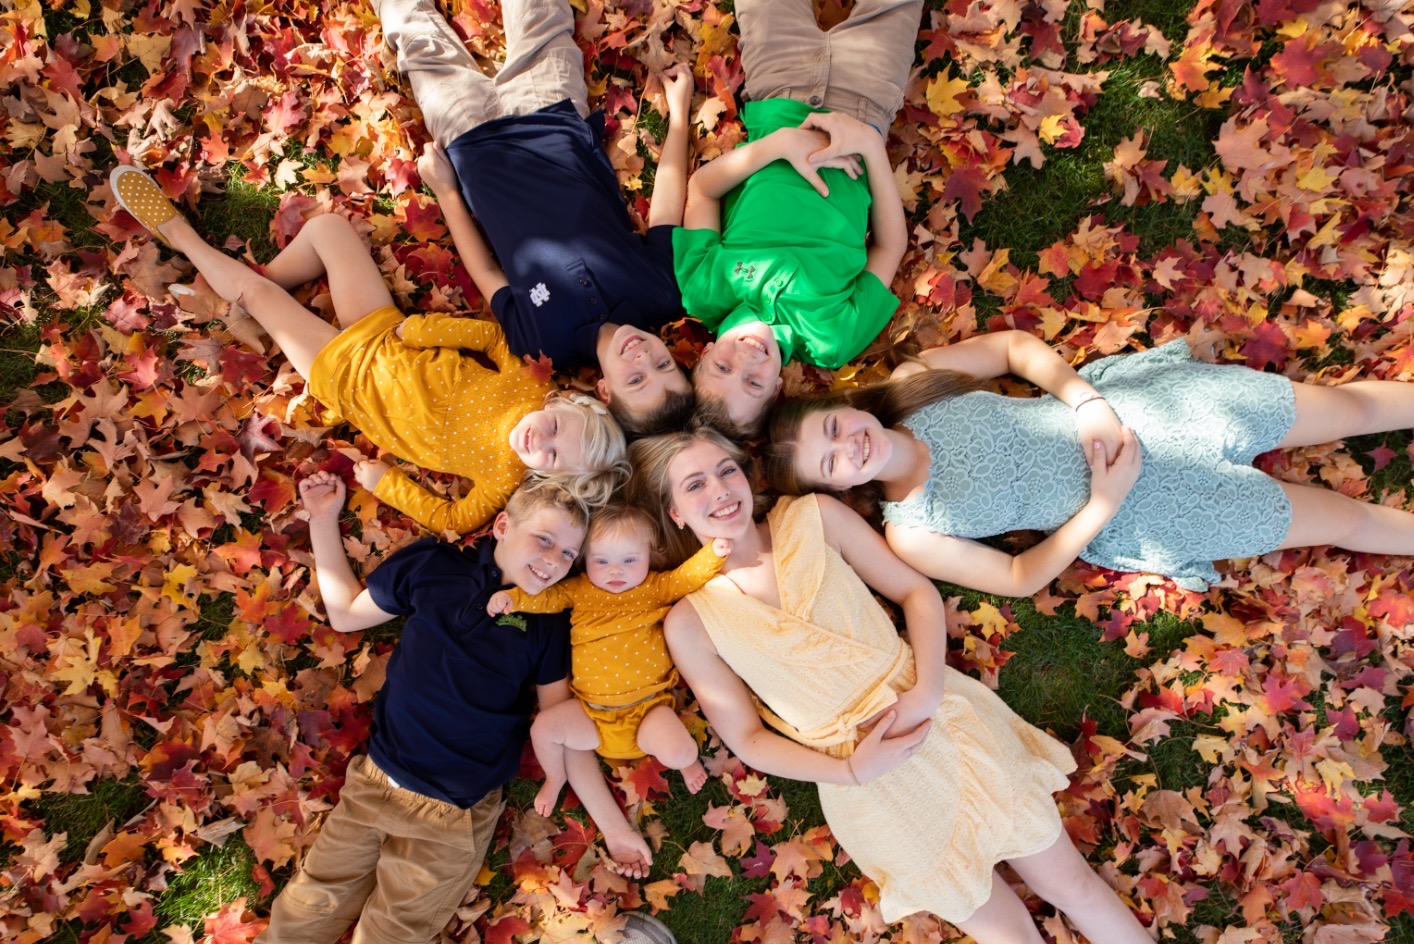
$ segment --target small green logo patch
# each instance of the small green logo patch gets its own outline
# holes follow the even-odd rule
[[[496,620],[496,624],[500,625],[514,627],[524,634],[527,630],[528,626],[525,616],[521,614],[512,613],[503,615]]]

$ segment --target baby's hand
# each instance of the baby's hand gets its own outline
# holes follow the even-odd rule
[[[418,172],[423,181],[437,194],[455,192],[458,188],[456,173],[444,148],[434,142],[429,142],[424,146],[424,150],[417,163]]]
[[[511,595],[505,591],[498,591],[491,596],[487,605],[487,612],[489,616],[496,616],[505,615],[512,612],[513,604]]]
[[[714,552],[718,557],[725,558],[731,555],[733,548],[733,543],[730,539],[722,538],[714,538],[712,542],[712,547]]]
[[[319,471],[303,479],[299,485],[300,496],[306,518],[312,523],[325,520],[335,520],[343,507],[346,491],[345,485],[341,478],[331,472]]]
[[[678,63],[668,69],[659,76],[667,101],[670,119],[676,117],[686,118],[690,107],[695,85],[691,70],[686,64]]]
[[[380,460],[374,460],[364,459],[355,464],[353,471],[356,481],[365,489],[370,492],[374,491],[383,476],[390,468],[389,464]]]

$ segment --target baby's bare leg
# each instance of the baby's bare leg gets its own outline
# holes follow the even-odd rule
[[[546,774],[545,782],[535,799],[534,806],[538,813],[547,816],[553,812],[567,777],[565,758],[566,750],[591,751],[599,746],[599,737],[594,725],[577,700],[569,699],[540,712],[532,725],[531,738],[536,757]]]
[[[646,714],[636,736],[639,748],[669,768],[681,771],[689,791],[696,794],[706,781],[706,771],[699,759],[698,745],[681,721],[672,707],[668,705],[658,705]]]

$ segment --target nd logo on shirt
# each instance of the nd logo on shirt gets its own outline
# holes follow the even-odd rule
[[[529,299],[537,308],[541,306],[550,299],[550,292],[543,281],[536,284],[529,292]]]

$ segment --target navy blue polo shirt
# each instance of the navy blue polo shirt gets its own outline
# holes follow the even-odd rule
[[[390,613],[408,617],[387,668],[386,680],[375,702],[375,726],[370,742],[370,758],[402,787],[464,807],[472,806],[492,790],[502,786],[516,773],[536,701],[534,686],[564,680],[569,670],[568,618],[563,614],[492,618],[485,613],[489,596],[503,586],[503,577],[494,560],[495,540],[488,538],[476,548],[462,548],[427,538],[393,554],[370,575],[366,585],[376,605]]]
[[[500,118],[483,124],[457,138],[447,149],[458,176],[462,194],[496,254],[509,283],[489,301],[516,355],[547,356],[558,370],[597,365],[597,332],[604,323],[627,324],[653,332],[683,316],[673,265],[671,226],[656,226],[641,236],[633,229],[614,170],[603,148],[603,112],[583,120],[567,100],[529,114]]]

